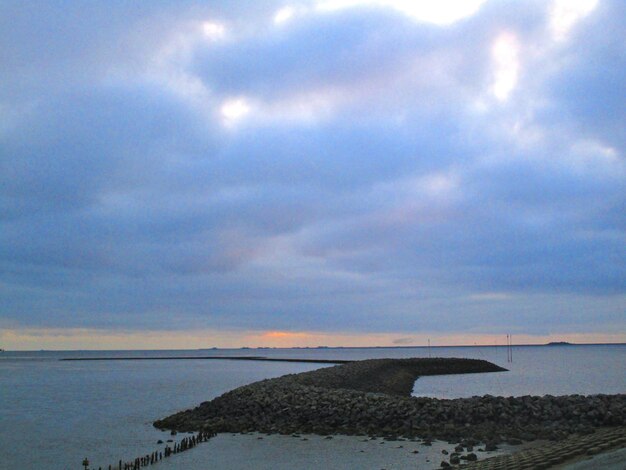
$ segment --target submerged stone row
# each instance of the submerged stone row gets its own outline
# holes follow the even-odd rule
[[[188,431],[210,429],[219,432],[309,433],[436,438],[452,441],[466,437],[493,444],[505,441],[544,439],[561,439],[573,433],[587,433],[600,426],[617,426],[626,424],[626,395],[496,397],[487,396],[447,400],[409,396],[416,376],[431,373],[454,373],[503,370],[485,361],[412,359],[408,360],[380,360],[364,361],[257,382],[231,391],[194,409],[178,413],[155,423],[155,427]]]
[[[142,468],[156,464],[162,460],[175,454],[189,450],[195,447],[199,444],[207,441],[217,434],[213,431],[203,430],[192,436],[183,438],[179,443],[173,443],[172,446],[166,445],[163,451],[157,451],[136,458],[128,461],[120,459],[116,465],[108,465],[108,470],[138,470]],[[86,458],[84,464],[86,468],[89,462]],[[103,470],[103,467],[98,467],[98,470]],[[175,430],[171,434],[176,435]],[[163,443],[160,439],[159,444]]]

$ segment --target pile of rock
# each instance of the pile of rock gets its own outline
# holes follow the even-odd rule
[[[324,368],[304,373],[289,375],[276,379],[281,381],[333,389],[344,389],[403,396],[411,396],[415,380],[420,376],[494,372],[508,371],[506,369],[484,360],[447,358],[412,358],[410,359],[377,359],[358,361],[336,367]]]
[[[491,446],[503,441],[515,442],[539,438],[560,439],[570,434],[592,432],[595,427],[626,425],[626,395],[497,397],[491,396],[446,400],[409,396],[416,376],[446,373],[481,372],[504,370],[485,361],[454,359],[410,359],[361,361],[325,369],[267,380],[240,387],[194,409],[178,413],[155,423],[155,427],[187,431],[209,429],[219,432],[303,433],[417,437],[445,439],[451,441],[471,438]]]

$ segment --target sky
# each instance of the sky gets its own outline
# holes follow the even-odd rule
[[[82,2],[5,0],[0,5],[0,345],[6,349],[88,349],[346,345],[468,344],[504,344],[506,333],[525,344],[564,339],[581,342],[626,342],[626,3],[621,0],[419,0],[197,1],[179,0]]]

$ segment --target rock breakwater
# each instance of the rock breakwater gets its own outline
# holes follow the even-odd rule
[[[362,361],[257,382],[234,390],[190,410],[181,412],[154,423],[157,428],[185,431],[212,430],[218,432],[240,432],[342,434],[453,440],[471,439],[493,445],[503,441],[533,440],[538,438],[559,439],[574,433],[588,433],[601,426],[626,425],[626,395],[496,397],[487,396],[447,400],[410,396],[416,377],[424,375],[504,371],[500,367],[486,361],[462,359],[382,359]]]

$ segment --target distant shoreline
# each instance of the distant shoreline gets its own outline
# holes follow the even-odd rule
[[[229,360],[252,361],[285,362],[335,364],[345,364],[354,361],[348,360],[314,359],[282,358],[270,358],[259,356],[172,356],[159,356],[157,357],[101,357],[79,358],[61,358],[60,361],[115,361],[138,360]]]
[[[413,345],[391,346],[319,346],[263,347],[247,347],[219,348],[215,347],[182,349],[31,349],[27,350],[23,349],[4,349],[3,352],[65,352],[69,353],[76,352],[101,352],[124,351],[130,352],[155,351],[240,351],[277,350],[299,350],[312,351],[335,350],[380,349],[413,349],[417,348],[421,349],[454,348],[506,348],[506,343],[500,344],[449,345]],[[612,343],[567,343],[567,346],[625,346],[626,342],[614,342]],[[513,344],[512,347],[542,347],[547,346],[562,345],[560,341],[555,344],[548,343],[534,344]]]

